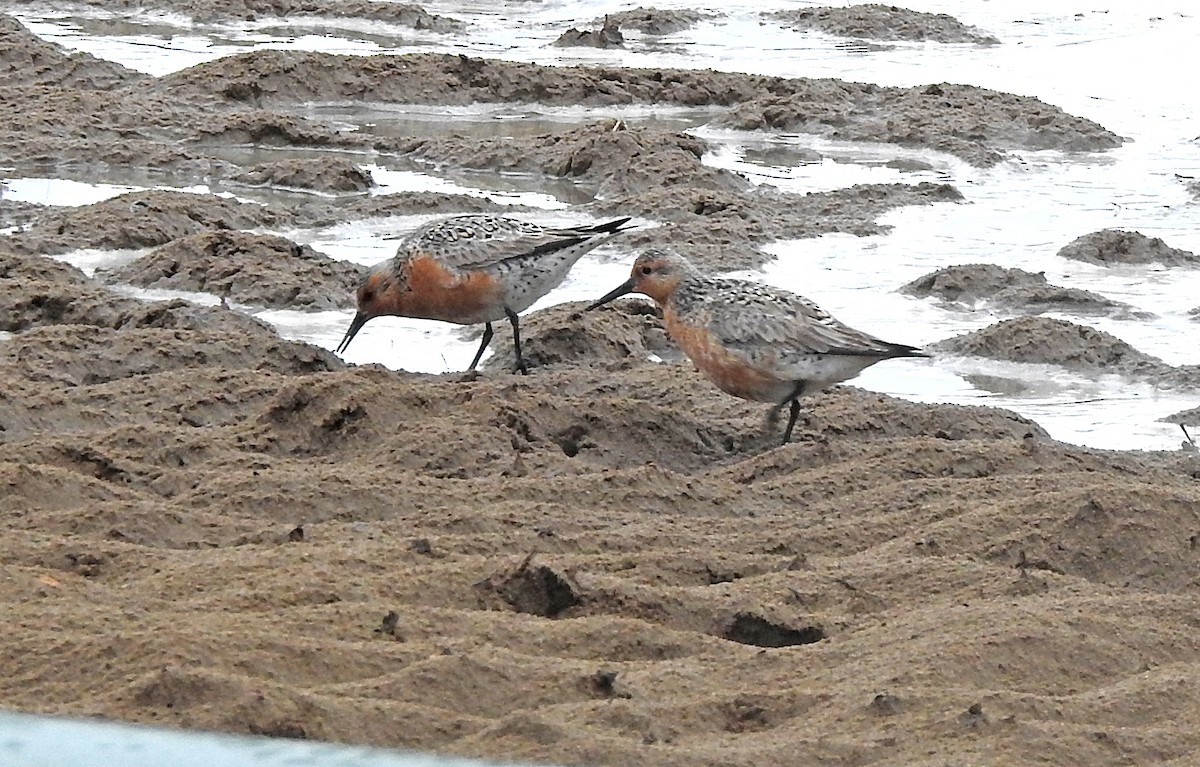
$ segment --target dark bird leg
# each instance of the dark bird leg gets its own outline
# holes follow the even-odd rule
[[[783,438],[783,445],[789,444],[795,424],[801,409],[799,398],[804,394],[807,384],[806,380],[797,381],[789,397],[771,410],[768,416],[768,424],[773,427],[778,420],[779,413],[785,404],[790,404],[790,414]]]
[[[528,374],[527,368],[522,354],[519,329],[519,318],[517,313],[506,307],[505,308],[505,313],[509,319],[512,326],[517,370],[524,375]]]
[[[1180,423],[1180,427],[1183,431],[1188,442],[1194,447],[1196,447],[1196,442],[1191,436],[1186,428],[1186,424]]]
[[[481,344],[467,371],[474,371],[481,358],[489,344],[493,336],[493,325],[489,322],[485,324],[485,330],[483,334]]]
[[[784,434],[782,444],[785,445],[789,443],[793,430],[795,424],[801,409],[799,401],[796,397],[790,400],[790,416]]]

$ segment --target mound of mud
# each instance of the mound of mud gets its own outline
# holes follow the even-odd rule
[[[6,89],[21,86],[41,86],[52,85],[70,88],[97,90],[108,90],[128,83],[147,78],[147,76],[116,63],[100,59],[83,52],[68,53],[61,46],[41,40],[11,16],[0,14],[0,78]]]
[[[642,300],[623,300],[615,303],[608,309],[585,312],[586,302],[569,302],[531,313],[521,320],[523,356],[530,368],[564,364],[605,364],[631,360],[644,361],[653,357],[664,359],[679,359],[682,355],[670,340],[653,304]],[[492,345],[494,352],[481,366],[486,370],[513,371],[516,363],[511,337],[511,326],[497,323]]]
[[[73,268],[47,259],[26,256],[0,259],[0,329],[15,334],[0,345],[5,366],[16,378],[65,386],[85,386],[166,370],[202,368],[269,370],[291,373],[338,369],[343,364],[329,352],[306,344],[282,340],[266,323],[222,307],[203,307],[183,301],[148,302],[122,296],[98,286]]]
[[[684,133],[629,127],[611,120],[561,132],[521,138],[482,139],[465,137],[425,138],[396,142],[393,150],[442,165],[506,172],[529,172],[573,180],[601,198],[594,204],[599,214],[635,216],[670,225],[657,228],[640,228],[624,236],[621,243],[636,247],[689,243],[688,255],[700,266],[715,270],[753,268],[771,259],[759,246],[776,239],[810,237],[835,231],[864,235],[887,231],[875,219],[891,208],[962,200],[961,194],[950,185],[925,182],[916,185],[871,184],[799,196],[752,184],[739,174],[706,166],[701,160],[708,144]]]
[[[52,325],[30,329],[10,339],[0,352],[11,372],[33,382],[48,382],[65,386],[87,386],[165,371],[213,368],[225,371],[238,369],[263,370],[287,373],[304,373],[341,368],[341,362],[329,352],[310,345],[282,340],[269,326],[262,325],[251,333],[226,331],[205,322],[200,328],[186,329],[157,327],[127,323],[115,329],[90,325]]]
[[[35,203],[9,199],[4,199],[3,195],[8,191],[6,185],[0,182],[0,229],[21,228],[28,225],[40,212],[44,210],[45,206]]]
[[[848,83],[837,80],[810,80],[797,83],[793,93],[761,96],[739,104],[716,122],[740,130],[775,130],[819,134],[836,140],[881,142],[913,147],[927,147],[950,154],[974,165],[988,167],[1002,161],[1006,149],[1018,148],[1089,152],[1116,148],[1123,139],[1092,121],[1068,115],[1058,108],[1032,98],[965,85],[943,83],[905,89]]]
[[[87,281],[86,275],[80,270],[64,262],[39,256],[17,254],[6,250],[0,245],[0,279],[4,284],[4,295],[9,296],[15,295],[15,291],[19,291],[22,283],[30,281],[41,281],[49,283],[83,283]]]
[[[1089,291],[1050,284],[1043,274],[986,264],[969,264],[947,267],[928,274],[901,287],[900,292],[922,298],[934,298],[946,306],[970,310],[984,306],[996,310],[1034,314],[1056,312],[1145,319],[1154,316],[1132,306]]]
[[[665,9],[638,7],[638,8],[612,13],[593,21],[594,24],[603,25],[606,21],[624,28],[637,30],[648,36],[662,36],[676,33],[689,28],[704,19],[713,18],[715,14],[689,9]]]
[[[274,226],[282,222],[275,214],[263,206],[242,203],[213,195],[155,190],[129,193],[89,205],[70,208],[48,208],[25,230],[0,238],[0,247],[7,247],[18,253],[56,254],[87,247],[103,249],[133,249],[159,246],[188,235],[209,230],[223,230]]]
[[[471,213],[530,211],[527,207],[502,204],[487,198],[463,194],[452,194],[428,192],[401,192],[393,194],[349,197],[331,201],[316,199],[303,200],[286,212],[296,226],[316,228],[331,226],[355,219],[438,214],[451,215]]]
[[[628,127],[619,121],[610,120],[561,132],[520,138],[483,139],[467,137],[423,138],[396,142],[392,149],[440,165],[506,172],[529,172],[572,180],[600,198],[594,205],[600,214],[635,216],[670,225],[657,228],[641,228],[624,236],[621,242],[636,247],[689,243],[688,255],[701,267],[717,270],[753,268],[771,259],[759,246],[776,239],[811,237],[834,231],[865,235],[887,231],[875,219],[891,208],[962,200],[960,192],[946,184],[871,184],[803,195],[787,194],[765,186],[755,186],[738,174],[707,166],[701,161],[708,144],[687,134],[653,129]]]
[[[1000,322],[980,330],[938,342],[930,346],[932,350],[1013,362],[1058,365],[1071,370],[1099,374],[1114,373],[1167,386],[1195,387],[1200,378],[1200,365],[1174,367],[1151,355],[1143,353],[1111,334],[1067,321],[1042,317],[1022,317]]]
[[[764,766],[828,758],[831,731],[859,754],[882,716],[913,735],[879,747],[910,762],[936,748],[962,754],[963,733],[1011,719],[1029,724],[994,735],[1006,752],[1029,757],[1062,746],[1055,705],[1082,681],[1109,692],[1139,678],[1138,698],[1179,704],[1179,680],[1144,669],[1200,666],[1200,645],[1192,637],[1199,465],[1185,456],[1091,451],[1057,444],[1027,418],[991,408],[917,404],[843,386],[805,400],[794,443],[781,448],[761,406],[722,394],[689,365],[642,362],[666,342],[646,302],[628,300],[579,318],[571,305],[529,315],[524,339],[537,364],[531,375],[417,376],[370,367],[345,370],[327,352],[287,342],[231,311],[113,298],[108,309],[127,316],[109,325],[86,300],[97,288],[72,270],[21,256],[6,263],[4,297],[19,284],[40,281],[75,294],[81,306],[25,319],[0,345],[0,604],[19,631],[0,635],[0,648],[38,671],[0,677],[7,706],[30,710],[561,763],[626,764],[728,764],[730,749],[710,750],[713,738],[736,738]],[[1153,736],[1190,750],[1195,729],[1169,734],[1152,718]],[[1110,701],[1078,700],[1091,733]]]
[[[620,48],[624,47],[624,37],[620,30],[619,23],[606,16],[598,29],[587,29],[581,30],[573,27],[564,32],[551,44],[558,47],[573,47]]]
[[[733,107],[732,114],[718,121],[723,126],[747,130],[772,129],[811,133],[833,139],[884,142],[939,149],[981,166],[996,164],[1010,148],[1098,151],[1120,146],[1122,139],[1094,122],[1073,116],[1036,99],[964,85],[945,84],[903,88],[830,80],[794,79],[705,71],[587,67],[557,67],[436,54],[361,57],[292,51],[262,51],[226,57],[157,79],[148,87],[191,97],[206,94],[263,107],[287,107],[306,102],[362,98],[409,103],[459,104],[506,102],[597,106],[638,103]]]
[[[971,43],[996,46],[999,40],[946,14],[927,13],[883,4],[862,4],[843,7],[822,7],[788,10],[765,14],[765,18],[799,30],[813,30],[840,37],[868,39],[882,41],[931,41],[943,43]]]
[[[774,258],[759,248],[771,240],[813,237],[837,231],[862,236],[884,233],[891,228],[876,221],[885,212],[896,207],[962,201],[962,195],[951,185],[923,182],[917,185],[895,184],[864,184],[842,189],[796,195],[761,187],[742,193],[697,189],[686,185],[662,187],[634,195],[598,201],[594,207],[604,215],[631,215],[664,222],[664,227],[634,229],[621,237],[622,247],[638,248],[665,246],[682,251],[694,264],[708,271],[728,271],[758,267]]]
[[[48,324],[85,324],[111,328],[121,326],[144,302],[121,296],[81,279],[77,280],[62,274],[49,274],[49,278],[20,276],[0,278],[0,330],[13,332]]]
[[[229,230],[215,230],[179,238],[126,265],[97,272],[97,278],[108,283],[124,283],[142,287],[208,293],[242,304],[273,308],[324,310],[352,308],[355,304],[355,290],[366,270],[354,264],[332,259],[306,245],[302,246],[282,237]]]
[[[77,166],[104,165],[174,171],[189,174],[190,178],[224,174],[232,166],[226,161],[205,156],[176,141],[196,136],[210,117],[218,122],[224,120],[189,107],[178,97],[141,91],[134,93],[128,89],[96,90],[49,85],[32,85],[0,88],[0,111],[22,115],[22,121],[0,121],[0,157],[8,164],[54,166],[67,162]]]
[[[208,115],[203,123],[194,126],[189,138],[198,147],[205,148],[247,144],[270,147],[286,147],[347,149],[362,148],[363,139],[332,126],[302,117],[261,110],[242,110]]]
[[[1183,266],[1200,267],[1200,258],[1189,251],[1173,248],[1159,238],[1150,238],[1138,232],[1113,229],[1106,229],[1080,236],[1059,250],[1057,256],[1103,266],[1118,264],[1160,264],[1167,267]]]
[[[922,736],[887,744],[892,756],[961,748],[966,717],[1031,722],[1016,735],[997,733],[1007,752],[1030,755],[1053,746],[1043,732],[1055,702],[1082,678],[1104,689],[1145,673],[1146,662],[1200,661],[1200,642],[1185,641],[1195,564],[1188,548],[1200,499],[1185,459],[1081,450],[1050,442],[1036,425],[998,409],[913,404],[843,386],[807,401],[797,444],[771,449],[760,431],[761,408],[721,394],[686,365],[562,366],[523,377],[490,374],[468,382],[366,369],[299,375],[200,368],[69,387],[7,376],[0,408],[0,515],[5,529],[0,599],[23,631],[2,639],[40,669],[35,679],[0,681],[11,706],[243,732],[263,732],[566,763],[667,765],[685,748],[696,765],[727,763],[727,748],[711,754],[707,742],[736,731],[763,765],[829,754],[825,736],[840,719],[847,744],[868,741],[881,716]],[[1177,700],[1179,685],[1151,674],[1143,695]],[[787,748],[764,756],[763,745],[786,726]],[[927,636],[939,632],[949,640],[931,650]],[[81,663],[49,663],[69,651]]]
[[[607,120],[560,132],[533,136],[494,138],[460,137],[404,139],[394,142],[390,149],[429,162],[471,169],[532,173],[572,179],[592,189],[594,195],[608,197],[641,192],[665,186],[684,185],[693,188],[743,192],[751,187],[750,181],[734,173],[704,165],[700,159],[709,147],[707,142],[684,133],[648,128],[631,128],[616,120]]]
[[[448,17],[429,13],[418,5],[378,0],[217,0],[169,0],[163,3],[152,0],[125,0],[123,7],[154,11],[169,8],[172,12],[184,14],[199,22],[217,22],[239,19],[250,21],[264,21],[270,19],[311,19],[314,24],[325,18],[360,18],[387,22],[422,30],[444,33],[460,30],[463,25],[461,21]],[[111,6],[104,0],[82,0],[82,4],[109,10]]]
[[[1157,358],[1139,351],[1127,343],[1103,331],[1062,320],[1040,317],[1022,317],[1000,322],[977,331],[936,343],[931,348],[935,350],[1014,362],[1059,365],[1073,370],[1120,373],[1129,373],[1152,370],[1165,364]]]
[[[234,176],[232,180],[249,185],[311,190],[333,194],[364,193],[376,185],[369,172],[346,158],[327,158],[315,159],[291,159],[258,164]]]

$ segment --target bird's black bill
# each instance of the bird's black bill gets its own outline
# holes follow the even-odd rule
[[[363,312],[358,312],[349,327],[343,339],[334,352],[338,354],[343,353],[355,336],[371,317]]]
[[[629,293],[633,292],[633,281],[632,278],[587,307],[584,311],[589,311],[599,307]]]

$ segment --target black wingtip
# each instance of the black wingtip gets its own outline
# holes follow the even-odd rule
[[[623,227],[623,225],[630,221],[633,217],[625,217],[609,221],[592,227],[590,230],[597,233],[615,233],[631,229],[636,227]]]

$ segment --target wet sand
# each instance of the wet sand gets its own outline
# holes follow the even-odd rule
[[[71,210],[1,201],[0,272],[0,597],[9,627],[0,638],[4,705],[26,710],[577,765],[1185,764],[1200,745],[1200,605],[1200,456],[1193,452],[1123,454],[1056,443],[1032,421],[999,409],[915,404],[845,386],[806,401],[793,444],[780,448],[762,407],[720,394],[677,354],[648,302],[628,299],[585,317],[576,303],[532,314],[525,324],[531,376],[506,373],[509,340],[500,328],[480,377],[420,375],[344,364],[329,351],[282,339],[270,327],[227,307],[139,301],[111,289],[126,284],[212,292],[237,303],[308,310],[344,306],[358,270],[282,238],[248,233],[390,214],[490,210],[488,200],[450,195],[355,196],[369,183],[344,162],[357,150],[576,180],[605,198],[579,207],[586,215],[637,215],[663,224],[626,235],[623,249],[670,242],[716,270],[762,264],[760,246],[778,238],[881,231],[874,219],[891,207],[962,199],[949,185],[874,185],[801,196],[756,190],[735,174],[701,165],[699,138],[603,121],[520,142],[361,136],[289,111],[305,99],[351,99],[387,83],[373,98],[448,104],[474,100],[708,105],[728,110],[727,122],[930,146],[987,166],[1019,147],[1104,149],[1120,143],[1107,129],[1028,98],[954,85],[907,89],[702,72],[565,69],[424,54],[363,59],[272,51],[236,56],[156,80],[43,43],[3,18],[0,105],[23,118],[0,127],[3,164],[27,169],[61,160],[80,179],[121,161],[165,179],[324,189],[343,196],[254,206],[212,196],[146,191]],[[1195,377],[1087,328],[1087,314],[1115,308],[1075,294],[1082,324],[1023,316],[946,343],[944,348],[1170,383]],[[945,276],[927,280],[941,300],[977,300],[1014,286],[1050,291],[1043,278],[982,272],[968,297]],[[49,257],[83,247],[149,249],[139,261],[92,277]],[[238,144],[305,147],[328,162],[239,165],[223,149]],[[995,109],[1028,117],[1007,133]],[[1016,315],[1044,299],[1009,295]],[[413,25],[451,23],[409,10]],[[250,3],[205,9],[239,17]],[[354,13],[384,13],[383,4],[361,3]],[[964,120],[992,127],[966,136]],[[1103,260],[1102,236],[1086,256]]]

